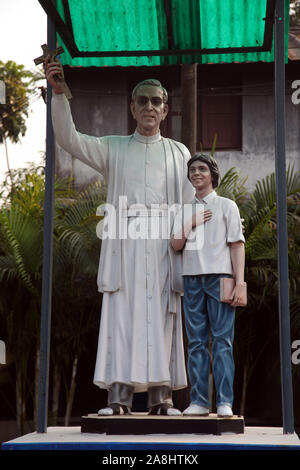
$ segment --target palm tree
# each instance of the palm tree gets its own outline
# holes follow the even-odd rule
[[[0,231],[1,243],[0,266],[0,282],[6,286],[6,294],[9,298],[1,301],[9,305],[7,310],[2,309],[7,331],[7,343],[13,353],[16,375],[16,389],[17,419],[20,431],[24,431],[24,424],[26,420],[26,403],[30,396],[34,402],[34,420],[36,420],[37,410],[37,391],[39,363],[39,336],[41,300],[42,255],[43,239],[44,197],[44,176],[43,171],[32,172],[32,168],[21,170],[12,175],[15,189],[8,193],[2,204],[0,215]],[[35,360],[35,380],[28,380],[28,371],[33,356]],[[58,194],[61,190],[61,186],[57,182],[55,190]]]
[[[14,190],[9,192],[2,187],[3,196],[0,217],[0,237],[1,241],[0,262],[0,273],[1,289],[5,287],[5,293],[0,302],[0,311],[1,319],[6,329],[6,341],[13,354],[17,385],[16,389],[17,417],[20,431],[23,432],[26,419],[26,405],[31,398],[34,404],[34,421],[37,414],[37,392],[39,361],[39,331],[40,323],[42,259],[44,204],[44,173],[42,167],[37,171],[31,167],[27,170],[13,172]],[[66,381],[66,367],[72,366],[72,376],[70,386],[66,385],[68,398],[67,402],[66,423],[69,419],[74,395],[77,366],[80,355],[86,346],[85,339],[87,334],[94,326],[93,322],[98,318],[100,298],[96,288],[96,280],[100,246],[100,242],[96,235],[96,225],[99,221],[96,212],[97,206],[104,202],[104,188],[96,182],[80,193],[74,190],[70,181],[55,181],[54,240],[53,311],[52,351],[54,415],[56,413],[59,396],[59,386],[62,378]],[[34,380],[29,370],[32,363],[31,357],[35,357]]]
[[[246,201],[248,196],[248,192],[245,185],[248,177],[242,177],[239,172],[235,167],[230,168],[222,178],[216,190],[219,196],[226,197],[235,201],[238,206],[240,206]]]
[[[10,308],[6,320],[9,349],[14,350],[14,355],[17,389],[16,387],[17,418],[20,430],[23,430],[26,413],[26,398],[30,393],[34,393],[31,386],[26,382],[29,361],[32,354],[32,342],[37,341],[39,328],[38,321],[40,310],[40,301],[39,297],[41,277],[42,239],[42,218],[38,201],[42,202],[42,183],[39,175],[31,175],[29,178],[32,184],[32,191],[31,198],[26,190],[20,189],[11,200],[5,206],[3,205],[0,213],[1,241],[2,252],[0,258],[0,281],[6,284],[11,296],[11,288],[15,294],[9,302]]]
[[[31,103],[40,97],[35,84],[37,81],[46,78],[39,73],[25,70],[24,65],[17,64],[13,61],[4,62],[0,61],[0,78],[5,84],[6,98],[5,103],[0,105],[0,144],[4,143],[5,149],[6,161],[12,186],[13,184],[12,172],[10,168],[7,144],[7,139],[14,143],[19,142],[20,136],[24,136],[26,132],[26,119],[28,115]]]
[[[66,198],[56,202],[55,231],[57,235],[54,262],[54,277],[53,290],[54,308],[53,331],[52,337],[55,345],[53,349],[60,357],[53,362],[54,373],[56,377],[56,389],[54,396],[52,413],[54,422],[57,416],[59,393],[61,379],[67,377],[65,371],[71,369],[71,376],[69,380],[69,384],[65,384],[67,405],[65,416],[65,425],[68,425],[71,413],[75,390],[77,369],[81,354],[87,346],[86,341],[87,335],[91,330],[95,330],[99,315],[101,297],[97,291],[96,282],[100,249],[100,241],[96,235],[96,227],[100,219],[96,215],[97,207],[105,202],[105,187],[98,182],[94,182],[78,194],[74,193],[72,198]]]
[[[242,370],[242,388],[239,413],[244,416],[245,412],[247,386],[256,368],[259,361],[271,342],[278,334],[278,328],[275,327],[257,351],[257,317],[273,316],[277,309],[278,282],[277,269],[277,237],[276,206],[276,178],[274,173],[259,181],[258,181],[252,194],[248,194],[245,185],[247,178],[242,178],[237,168],[231,168],[222,178],[217,189],[218,195],[230,198],[236,202],[239,207],[241,216],[244,220],[246,245],[245,243],[246,260],[245,275],[248,286],[248,307],[237,309],[236,316],[235,356],[238,368]],[[290,303],[291,307],[291,323],[292,337],[299,338],[300,324],[300,301],[299,296],[300,274],[300,258],[299,254],[300,236],[299,216],[300,182],[299,172],[295,172],[293,165],[289,165],[286,176],[287,192],[287,213],[289,240]],[[294,373],[300,376],[300,367],[293,366]],[[276,319],[271,323],[277,325]]]
[[[257,183],[254,190],[249,199],[240,205],[240,211],[245,220],[246,238],[245,250],[246,254],[246,266],[245,273],[248,286],[248,306],[242,309],[238,309],[237,316],[237,328],[238,332],[236,348],[238,361],[243,363],[243,374],[242,397],[240,407],[240,414],[244,415],[246,402],[246,389],[260,358],[264,353],[272,339],[278,335],[277,317],[272,322],[274,329],[269,333],[259,351],[255,353],[253,347],[256,340],[256,330],[257,316],[268,315],[272,317],[277,313],[278,280],[277,269],[277,230],[276,207],[276,178],[274,172]],[[294,171],[294,167],[290,165],[286,173],[289,247],[290,287],[291,305],[293,314],[291,324],[292,330],[299,321],[299,300],[298,291],[300,277],[299,252],[299,206],[300,178],[299,173]]]
[[[79,193],[72,188],[72,182],[56,181],[55,189],[52,342],[51,354],[52,416],[55,422],[63,385],[66,395],[65,425],[69,422],[74,397],[78,364],[82,353],[88,346],[88,334],[95,329],[99,316],[101,297],[97,291],[96,280],[100,247],[100,241],[96,235],[96,226],[99,221],[95,209],[105,201],[105,188],[97,181]],[[0,215],[0,321],[5,327],[9,349],[13,352],[17,383],[17,412],[19,425],[23,430],[26,417],[26,405],[29,399],[36,400],[39,344],[39,323],[40,309],[44,184],[43,171],[21,171],[14,181],[14,190],[3,200]],[[237,169],[232,168],[224,175],[217,190],[219,194],[235,200],[245,221],[246,255],[246,278],[248,285],[248,304],[246,308],[237,309],[235,350],[237,369],[242,371],[242,395],[240,403],[240,414],[245,412],[247,386],[256,369],[258,362],[268,347],[268,341],[263,345],[257,345],[257,318],[270,315],[272,325],[277,303],[277,255],[275,175],[271,175],[258,182],[252,194],[248,194],[245,188],[246,178],[241,177]],[[287,196],[289,243],[290,288],[292,338],[298,339],[300,330],[299,285],[300,281],[299,256],[300,233],[299,226],[299,197],[300,181],[299,174],[290,166],[287,172]],[[34,381],[31,363],[36,356]],[[292,368],[299,377],[299,365]],[[278,335],[278,329],[275,325],[273,335]]]

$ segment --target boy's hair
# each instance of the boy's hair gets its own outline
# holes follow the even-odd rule
[[[203,154],[199,152],[195,153],[190,159],[187,164],[188,167],[187,176],[190,181],[189,173],[189,169],[191,164],[196,161],[201,161],[207,164],[210,170],[211,175],[212,179],[212,184],[213,188],[217,187],[219,183],[220,174],[216,160],[211,155]]]

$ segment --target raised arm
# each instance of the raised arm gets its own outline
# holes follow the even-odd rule
[[[55,136],[58,144],[71,155],[80,160],[100,173],[107,178],[108,170],[108,143],[106,137],[99,138],[82,134],[76,130],[72,117],[69,103],[65,95],[60,81],[56,81],[55,77],[63,77],[63,68],[59,62],[50,62],[46,58],[46,77],[53,89],[52,104],[51,102],[52,119]]]

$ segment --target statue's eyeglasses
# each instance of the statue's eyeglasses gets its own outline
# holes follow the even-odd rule
[[[163,99],[160,97],[151,97],[139,95],[136,97],[136,101],[139,106],[143,106],[147,105],[150,100],[151,104],[155,107],[158,107],[162,105],[163,103]]]

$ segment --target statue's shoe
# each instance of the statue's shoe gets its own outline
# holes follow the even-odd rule
[[[196,404],[191,403],[190,406],[183,411],[183,415],[188,416],[209,416],[209,408]]]
[[[98,415],[103,416],[120,415],[129,414],[130,412],[129,408],[127,406],[123,405],[116,404],[112,404],[108,406],[108,407],[100,409],[98,412]]]
[[[227,405],[219,405],[217,408],[217,413],[218,417],[232,417],[233,415],[232,409],[231,406]]]
[[[173,407],[171,404],[167,403],[163,403],[155,406],[150,409],[149,414],[150,415],[157,415],[178,416],[182,415],[181,411]]]

